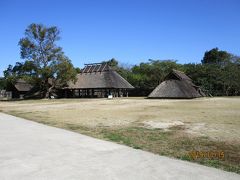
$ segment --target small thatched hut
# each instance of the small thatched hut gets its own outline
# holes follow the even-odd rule
[[[194,85],[192,81],[187,75],[180,71],[174,70],[171,71],[165,78],[165,80],[160,84],[149,94],[148,98],[181,98],[188,99],[202,97],[206,95],[201,91],[201,90],[199,86]]]
[[[115,71],[106,63],[94,63],[92,64],[85,64],[85,66],[77,76],[77,80],[75,83],[73,82],[68,83],[68,86],[63,89],[64,91],[64,96],[67,97],[107,97],[107,95],[113,95],[113,97],[117,97],[128,96],[128,91],[129,89],[133,89],[134,87]]]
[[[11,91],[12,93],[12,98],[24,98],[24,95],[30,91],[30,90],[34,87],[22,79],[17,80],[14,84],[12,84],[8,85],[7,90],[7,91]]]

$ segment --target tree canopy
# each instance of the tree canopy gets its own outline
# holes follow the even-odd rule
[[[202,63],[205,64],[225,64],[230,62],[231,60],[232,55],[226,51],[219,50],[218,48],[214,48],[209,51],[206,51],[203,58]]]
[[[56,42],[60,39],[60,32],[57,27],[53,26],[51,27],[47,27],[41,24],[36,24],[32,23],[34,24],[29,25],[25,31],[25,37],[21,38],[19,42],[21,58],[25,61],[23,62],[17,62],[15,66],[9,65],[8,69],[4,73],[5,77],[9,79],[16,79],[22,78],[38,87],[41,92],[43,97],[48,97],[52,90],[56,87],[60,87],[65,85],[70,80],[74,80],[76,76],[76,71],[72,64],[70,59],[63,52],[61,47],[57,46]]]
[[[196,85],[201,86],[204,91],[208,94],[215,96],[227,96],[240,95],[240,60],[239,56],[234,55],[225,51],[218,50],[218,47],[206,52],[203,58],[205,62],[197,64],[180,64],[175,60],[154,60],[150,59],[147,63],[141,63],[130,68],[117,67],[118,72],[132,84],[135,88],[132,95],[142,95],[147,96],[157,85],[163,81],[165,76],[173,69],[176,69],[185,72],[193,81]]]

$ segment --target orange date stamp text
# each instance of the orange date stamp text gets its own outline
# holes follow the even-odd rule
[[[225,155],[224,151],[190,151],[188,154],[191,158],[195,160],[198,159],[215,159],[224,160],[225,156]]]

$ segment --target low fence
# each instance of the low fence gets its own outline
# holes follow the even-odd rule
[[[0,100],[8,100],[12,99],[12,92],[11,91],[1,90],[0,91]]]

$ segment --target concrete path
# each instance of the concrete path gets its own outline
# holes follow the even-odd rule
[[[135,149],[105,141],[96,139],[68,131],[40,124],[12,116],[0,113],[0,180],[32,180],[39,179],[43,180],[47,179],[52,180],[69,180],[73,179],[80,180],[131,180],[159,180],[170,179],[175,180],[179,179],[210,180],[240,180],[240,175],[183,161],[176,160]]]

